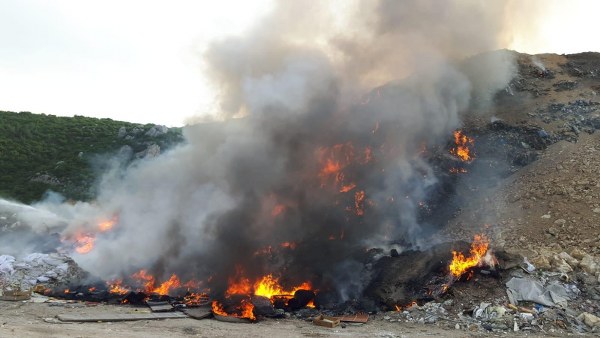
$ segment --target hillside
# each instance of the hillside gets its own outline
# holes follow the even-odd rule
[[[181,129],[147,124],[143,125],[107,119],[99,119],[80,116],[63,117],[25,112],[19,113],[0,111],[0,196],[28,203],[38,200],[49,190],[59,192],[69,199],[86,200],[92,198],[94,182],[105,163],[102,159],[120,152],[122,160],[126,163],[138,158],[159,152],[181,141]]]

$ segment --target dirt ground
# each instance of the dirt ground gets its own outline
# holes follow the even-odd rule
[[[390,337],[429,337],[433,336],[450,337],[471,337],[490,336],[479,332],[473,332],[466,328],[456,329],[453,323],[438,323],[439,326],[400,322],[390,322],[383,319],[385,313],[371,317],[368,323],[357,326],[348,323],[345,328],[337,327],[332,329],[315,326],[311,322],[297,319],[268,319],[252,324],[222,322],[212,319],[196,320],[192,318],[123,322],[75,323],[63,323],[54,318],[59,314],[139,313],[150,312],[146,309],[127,306],[74,304],[55,306],[45,303],[17,302],[0,301],[0,337],[91,337],[107,337],[111,336],[136,338],[161,336],[166,337]],[[537,336],[521,332],[517,332],[510,335],[535,337]]]

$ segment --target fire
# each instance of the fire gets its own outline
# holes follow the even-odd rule
[[[286,208],[285,205],[281,204],[277,204],[272,210],[271,212],[271,216],[274,217],[275,217],[281,214],[285,211]]]
[[[474,145],[474,140],[465,135],[461,130],[458,130],[453,132],[455,144],[456,146],[450,149],[450,153],[456,156],[462,161],[466,162],[470,162],[474,159],[474,155],[471,149]]]
[[[341,169],[342,168],[340,163],[339,162],[335,162],[331,159],[327,159],[326,163],[320,174],[322,176],[327,176],[333,174],[337,174]]]
[[[225,316],[231,316],[239,318],[246,318],[252,320],[256,319],[253,312],[254,306],[249,299],[243,299],[238,307],[235,308],[236,311],[231,313],[227,313],[221,303],[217,301],[212,301],[212,309],[213,313],[218,315]]]
[[[172,274],[170,278],[166,281],[156,288],[153,289],[152,292],[161,295],[168,295],[170,290],[170,289],[179,288],[181,285],[179,278],[174,274]]]
[[[356,186],[356,184],[354,183],[350,183],[350,184],[342,186],[342,188],[340,190],[341,193],[345,193],[350,191],[354,189]]]
[[[142,269],[136,273],[134,273],[131,277],[136,280],[143,284],[144,288],[145,293],[151,293],[154,288],[154,285],[155,281],[153,276],[148,274],[145,270]]]
[[[283,248],[287,248],[293,250],[296,248],[297,244],[294,242],[284,242],[279,245]]]
[[[209,296],[205,293],[193,293],[193,292],[184,296],[184,303],[189,306],[197,306],[201,305],[208,304],[209,300]]]
[[[113,218],[112,220],[102,221],[98,223],[98,228],[100,232],[104,232],[108,231],[112,229],[116,222]]]
[[[122,280],[116,280],[111,283],[110,282],[106,283],[108,284],[109,292],[113,294],[117,294],[122,295],[127,294],[130,290],[122,286]]]
[[[249,279],[242,277],[242,271],[240,267],[236,267],[236,278],[230,278],[228,282],[228,288],[225,294],[227,297],[235,294],[250,295],[252,286]]]
[[[301,290],[310,290],[313,288],[309,282],[305,282],[300,285],[288,290],[283,289],[279,284],[278,278],[275,278],[270,274],[265,276],[254,284],[254,295],[261,296],[271,299],[275,296],[287,296],[292,297],[296,291]]]
[[[456,251],[452,251],[453,259],[449,267],[451,273],[453,277],[457,279],[461,277],[467,270],[473,267],[480,265],[482,259],[486,254],[488,250],[489,245],[489,241],[487,237],[483,235],[475,235],[473,243],[471,244],[470,255],[467,257],[461,253]]]
[[[355,194],[355,212],[357,216],[363,216],[364,214],[364,206],[365,192],[361,190],[362,191],[357,191]]]
[[[75,237],[75,241],[77,246],[75,247],[75,251],[80,254],[86,254],[90,252],[93,248],[94,247],[95,237],[91,235],[83,234],[79,234]]]

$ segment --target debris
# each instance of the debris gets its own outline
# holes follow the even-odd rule
[[[600,327],[600,318],[590,313],[585,312],[580,314],[577,318],[579,320],[586,324],[588,327],[592,328],[597,326]]]
[[[169,319],[188,318],[188,316],[180,312],[170,312],[168,313],[148,313],[146,314],[142,313],[128,314],[112,313],[96,314],[84,315],[64,314],[60,314],[56,317],[63,322],[110,322],[127,321],[148,320]]]
[[[232,316],[225,316],[214,313],[213,314],[215,319],[222,322],[237,323],[252,323],[253,321],[252,319]]]
[[[3,290],[2,289],[2,294],[0,296],[0,300],[11,301],[18,301],[27,300],[31,298],[31,290],[21,291],[23,290],[17,289],[7,288]]]
[[[174,309],[172,305],[169,302],[165,301],[154,302],[152,301],[147,301],[146,303],[153,313],[154,312],[166,312],[173,311]]]
[[[518,304],[518,301],[530,301],[547,306],[566,305],[566,301],[570,299],[565,288],[556,282],[550,284],[545,288],[537,281],[527,278],[522,278],[514,277],[505,285],[508,287],[507,292],[508,297],[511,304]]]
[[[203,319],[209,318],[212,316],[212,312],[210,307],[198,307],[196,308],[189,308],[184,310],[183,312],[190,317],[198,320]]]
[[[315,318],[314,317],[313,324],[316,325],[331,328],[333,328],[339,325],[341,321],[340,320],[339,318],[334,317],[330,317],[322,315],[320,315]]]
[[[580,264],[581,269],[590,274],[593,275],[598,271],[598,264],[595,262],[593,257],[588,254],[587,254],[582,257]]]
[[[339,321],[345,322],[364,323],[368,322],[369,315],[365,313],[357,313],[353,315],[340,316],[336,317],[341,320]]]
[[[528,261],[527,257],[523,257],[523,263],[521,266],[522,269],[528,273],[531,273],[535,271],[536,270],[535,266]]]

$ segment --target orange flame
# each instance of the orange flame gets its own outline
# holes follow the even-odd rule
[[[478,266],[488,250],[489,244],[488,238],[483,235],[475,235],[473,243],[471,244],[470,255],[467,257],[461,253],[456,251],[452,251],[453,259],[449,267],[451,274],[457,279],[461,277],[467,270],[473,267]]]
[[[279,245],[283,248],[287,248],[292,250],[296,249],[297,245],[295,242],[284,242]]]
[[[278,278],[275,278],[270,274],[265,276],[254,284],[254,294],[258,296],[262,296],[271,299],[275,296],[289,296],[289,298],[293,297],[294,293],[299,290],[310,290],[313,288],[309,282],[305,282],[300,285],[287,290],[280,286]]]
[[[271,216],[274,217],[275,217],[281,214],[285,211],[286,207],[286,206],[282,204],[278,204],[274,206],[271,212]]]
[[[355,194],[355,212],[357,216],[363,216],[364,214],[364,205],[365,193],[362,189],[361,191],[357,191]]]
[[[350,184],[342,186],[342,188],[340,190],[341,193],[345,193],[350,191],[356,187],[356,184],[354,183],[350,183]]]
[[[110,219],[112,220],[103,221],[99,223],[98,224],[98,228],[100,232],[105,232],[112,229],[116,222],[114,219]]]
[[[161,295],[168,295],[171,288],[179,288],[181,285],[180,281],[176,275],[172,274],[170,278],[166,281],[156,288],[153,289],[152,292]]]
[[[76,252],[80,254],[86,254],[90,252],[93,248],[94,246],[95,238],[93,235],[85,234],[79,234],[75,236],[76,245],[77,245],[75,249]]]
[[[453,132],[456,147],[450,148],[450,153],[454,155],[464,162],[470,162],[474,159],[474,155],[470,149],[474,144],[474,140],[465,135],[461,130],[458,130]]]
[[[117,294],[122,295],[127,294],[130,290],[122,286],[122,280],[119,279],[112,282],[113,283],[107,282],[109,288],[109,292],[113,294]]]
[[[241,267],[237,266],[236,269],[236,276],[233,278],[229,278],[228,283],[228,288],[225,294],[226,297],[230,296],[235,294],[250,295],[252,286],[249,279],[242,276],[243,273]]]
[[[200,305],[208,304],[209,300],[209,296],[205,293],[191,293],[184,296],[184,303],[187,305],[197,306]]]
[[[225,316],[230,316],[240,318],[246,318],[252,320],[256,319],[253,312],[254,306],[249,299],[243,299],[238,307],[235,308],[236,312],[231,313],[227,313],[224,309],[223,305],[217,301],[212,301],[212,309],[213,313],[218,315]]]

